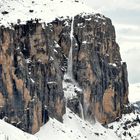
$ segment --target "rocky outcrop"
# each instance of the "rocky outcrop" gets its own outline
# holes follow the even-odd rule
[[[42,125],[47,122],[49,116],[54,117],[60,121],[63,121],[62,117],[65,112],[65,101],[62,82],[67,68],[67,63],[71,42],[70,34],[71,30],[71,19],[57,19],[52,22],[47,24],[48,25],[38,23],[38,21],[30,21],[25,25],[15,25],[13,29],[1,27],[0,30],[0,119],[5,118],[10,123],[22,129],[31,133],[37,132]],[[98,14],[94,15],[79,15],[74,17],[73,44],[72,43],[73,51],[73,76],[75,80],[79,85],[83,92],[76,99],[68,101],[68,106],[74,109],[72,110],[80,115],[79,106],[79,100],[82,105],[84,112],[84,118],[88,120],[94,120],[95,118],[102,123],[107,123],[112,121],[121,116],[121,112],[125,104],[128,104],[128,87],[126,63],[122,63],[119,50],[119,47],[115,40],[115,31],[110,19]]]
[[[74,33],[75,39],[78,45],[74,48],[75,53],[74,54],[74,68],[73,72],[76,80],[83,89],[83,105],[85,113],[85,117],[91,121],[94,117],[102,123],[107,123],[113,121],[117,117],[121,116],[121,111],[124,105],[128,103],[128,89],[127,72],[126,63],[122,63],[119,50],[119,47],[115,40],[116,40],[115,31],[114,27],[112,24],[110,19],[104,17],[98,14],[93,16],[87,16],[83,17],[79,16],[75,17],[75,28]]]
[[[1,27],[1,33],[0,56],[0,116],[1,120],[4,116],[7,121],[24,130],[33,133],[37,132],[42,125],[47,122],[49,116],[54,117],[62,122],[62,115],[65,113],[63,92],[62,85],[63,73],[60,68],[63,61],[60,53],[54,51],[55,44],[54,40],[49,41],[49,29],[43,29],[41,24],[29,22],[25,25],[16,25],[14,30],[6,29]],[[54,62],[53,58],[56,58]]]

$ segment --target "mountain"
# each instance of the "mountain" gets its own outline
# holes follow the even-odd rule
[[[105,126],[109,123],[114,122],[116,119],[121,118],[122,114],[129,104],[128,97],[128,90],[127,67],[126,63],[122,61],[119,49],[119,45],[116,42],[115,28],[112,24],[111,20],[103,15],[92,13],[92,10],[79,1],[77,0],[63,0],[59,1],[51,0],[36,0],[32,1],[22,0],[16,0],[10,1],[2,0],[0,3],[1,9],[0,22],[2,26],[0,28],[0,118],[24,131],[44,137],[44,133],[49,129],[51,134],[52,125],[55,123],[54,131],[56,132],[59,127],[58,135],[61,129],[62,131],[60,135],[63,136],[64,127],[67,131],[77,129],[79,129],[77,137],[80,137],[89,139],[102,137],[110,139],[115,136],[115,134],[109,135],[109,129],[107,134],[94,131],[91,125],[98,121]],[[76,127],[71,126],[67,129],[68,125],[67,120],[72,123],[77,123],[81,121],[84,126],[88,123],[87,130],[86,132],[81,125]],[[68,139],[74,135],[73,133],[67,132],[66,136]],[[96,129],[106,130],[97,123]],[[93,138],[92,135],[87,133],[93,133]],[[43,126],[46,130],[44,132]]]

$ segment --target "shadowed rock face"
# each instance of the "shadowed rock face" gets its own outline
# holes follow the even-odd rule
[[[70,34],[71,26],[71,19],[61,20],[56,19],[56,20],[42,27],[42,24],[29,22],[25,25],[16,25],[13,30],[2,27],[0,29],[0,119],[5,118],[10,123],[22,129],[31,133],[37,132],[42,125],[47,122],[48,116],[53,117],[61,121],[63,121],[62,117],[65,112],[65,102],[62,83],[64,74],[67,68],[67,59],[71,44]],[[128,92],[127,69],[125,63],[121,63],[121,59],[118,45],[115,41],[115,31],[110,19],[103,17],[98,14],[94,15],[85,16],[75,16],[74,21],[73,55],[73,75],[75,80],[79,84],[83,91],[78,100],[78,101],[69,101],[69,107],[79,114],[78,106],[79,99],[82,104],[84,111],[85,119],[90,120],[94,120],[95,118],[102,123],[108,123],[120,116],[124,105],[128,103]]]
[[[121,115],[121,111],[123,107],[123,105],[128,103],[128,89],[127,72],[126,63],[121,63],[121,59],[118,45],[115,40],[115,31],[110,19],[102,17],[98,15],[82,17],[78,16],[75,19],[75,28],[74,33],[75,39],[78,45],[74,48],[74,68],[73,72],[76,80],[83,89],[83,105],[85,113],[85,118],[92,120],[95,116],[98,121],[102,123],[107,123],[113,121],[117,117]]]
[[[54,40],[49,37],[49,28],[44,30],[41,25],[37,23],[35,24],[30,22],[24,25],[15,26],[15,29],[13,30],[1,28],[1,32],[0,56],[0,118],[6,117],[7,121],[24,130],[33,133],[37,132],[39,130],[40,126],[47,122],[48,115],[62,121],[62,116],[65,112],[63,93],[62,85],[63,73],[60,68],[63,61],[63,55],[58,51],[56,55],[53,49],[54,49]],[[55,61],[51,59],[52,56],[55,60]]]

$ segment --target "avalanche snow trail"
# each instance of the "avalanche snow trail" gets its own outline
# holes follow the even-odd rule
[[[74,25],[74,15],[71,20],[71,27],[70,36],[71,44],[68,57],[67,72],[64,76],[63,84],[64,94],[66,101],[66,107],[67,105],[68,100],[73,98],[76,97],[77,97],[77,92],[75,91],[79,91],[82,92],[82,88],[81,90],[77,82],[74,80],[73,75],[73,41]],[[84,112],[83,107],[80,101],[79,100],[79,105],[81,117],[84,119]]]
[[[115,133],[110,130],[107,129],[102,126],[98,122],[93,125],[86,121],[82,119],[71,111],[70,109],[66,108],[67,112],[63,117],[63,123],[60,122],[55,119],[50,118],[49,122],[45,125],[41,127],[40,131],[36,134],[35,135],[41,139],[38,140],[47,140],[45,139],[52,140],[89,140],[120,140],[116,135]]]

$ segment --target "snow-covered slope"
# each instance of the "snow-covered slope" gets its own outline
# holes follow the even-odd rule
[[[110,140],[120,140],[112,130],[109,130],[100,125],[99,123],[91,124],[88,122],[83,120],[76,115],[67,108],[67,112],[64,116],[64,123],[62,123],[58,121],[55,119],[50,118],[49,122],[45,125],[43,126],[39,132],[35,134],[35,136],[28,134],[13,126],[7,123],[2,120],[0,120],[0,140],[105,140],[103,139]]]
[[[59,122],[55,119],[50,119],[48,123],[41,128],[41,130],[35,135],[37,136],[41,139],[39,140],[47,140],[45,139],[52,140],[88,140],[105,140],[103,139],[110,140],[119,140],[119,139],[115,134],[115,133],[110,130],[107,129],[100,125],[99,123],[91,124],[88,122],[83,120],[76,115],[67,108],[67,112],[64,116],[64,123],[61,123]]]
[[[109,123],[109,128],[114,132],[118,135],[117,136],[121,138],[121,140],[140,140],[140,117],[139,119],[140,113],[138,112],[131,112],[133,113],[123,115],[121,119],[118,121],[114,122],[110,124]]]
[[[37,18],[37,19],[41,19],[42,22],[49,22],[53,20],[58,17],[74,16],[75,15],[84,12],[89,13],[93,12],[93,10],[86,6],[82,1],[83,0],[8,0],[10,1],[4,0],[0,0],[0,25],[10,26],[12,22],[13,23],[17,23],[18,18],[23,23],[29,20]]]
[[[137,84],[130,84],[129,87],[129,95],[130,107],[128,108],[128,112],[132,112],[127,114],[122,115],[122,118],[119,120],[108,125],[111,130],[117,134],[117,136],[121,138],[121,140],[140,140],[140,83],[135,83]],[[134,111],[131,111],[132,110]]]
[[[120,120],[112,123],[108,125],[108,128],[103,127],[102,125],[97,122],[95,124],[91,124],[87,121],[83,120],[76,115],[67,108],[66,114],[65,114],[63,118],[65,123],[61,123],[54,119],[50,119],[48,123],[42,127],[40,131],[36,134],[40,139],[41,140],[46,140],[46,138],[53,140],[94,140],[105,140],[103,139],[110,140],[139,140],[140,138],[140,121],[139,116],[140,114],[138,110],[130,113],[131,114],[124,114]],[[140,101],[139,94],[140,88],[139,84],[134,84],[136,85],[130,85],[130,102]],[[68,85],[68,83],[64,81],[63,86],[68,90],[64,90],[65,94],[71,93],[71,98],[75,96],[74,91],[74,84],[70,83]],[[136,107],[139,108],[138,104],[135,104]]]
[[[28,134],[13,126],[7,123],[2,120],[0,120],[0,140],[40,140],[38,138],[32,135]]]
[[[49,122],[43,126],[39,132],[35,134],[35,136],[26,133],[11,125],[7,123],[2,120],[0,120],[0,140],[57,140],[105,140],[103,139],[110,140],[139,140],[140,138],[140,119],[139,117],[140,113],[136,112],[136,111],[129,114],[123,115],[121,119],[108,125],[108,128],[103,127],[102,125],[97,122],[95,124],[91,124],[87,121],[83,120],[76,115],[67,108],[67,112],[64,116],[64,123],[59,122],[55,119],[50,118]]]

